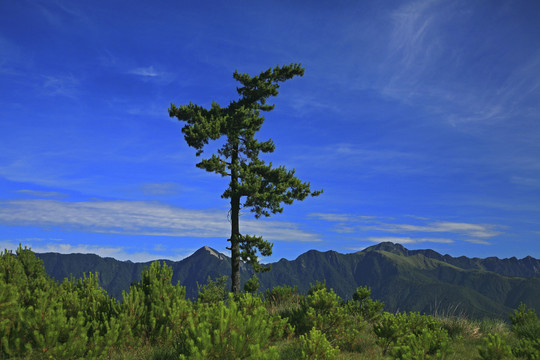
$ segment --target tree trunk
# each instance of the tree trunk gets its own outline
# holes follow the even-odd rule
[[[236,294],[240,293],[241,289],[240,264],[240,248],[239,239],[240,235],[239,226],[239,216],[240,200],[238,196],[232,196],[231,199],[231,251],[232,273],[231,275],[232,285],[231,291]]]
[[[240,234],[239,223],[240,201],[240,197],[238,194],[238,146],[236,146],[231,156],[231,200],[231,255],[232,271],[231,275],[232,285],[231,290],[235,295],[241,292],[240,261]]]

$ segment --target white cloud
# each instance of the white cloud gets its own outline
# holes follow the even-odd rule
[[[27,241],[0,241],[0,249],[5,249],[15,251],[21,242],[23,247],[29,247],[34,253],[42,253],[53,252],[63,254],[71,254],[75,253],[90,254],[95,254],[102,257],[111,257],[120,261],[147,262],[155,260],[164,259],[175,261],[179,261],[190,255],[193,251],[189,250],[180,254],[171,254],[171,251],[164,251],[157,249],[153,252],[142,251],[136,252],[131,252],[127,249],[123,247],[112,247],[84,244],[73,244],[54,242],[44,242],[43,239],[27,239]],[[35,244],[38,240],[39,242]]]
[[[175,74],[162,70],[158,67],[152,66],[131,68],[131,69],[124,72],[130,75],[134,75],[139,77],[139,80],[146,82],[151,82],[163,85],[172,82],[175,78]],[[142,113],[155,112],[155,110],[150,109],[150,110],[141,108],[134,106],[129,109],[129,112],[133,114],[136,113]],[[167,112],[160,111],[159,115],[163,116]],[[129,69],[129,66],[124,67]],[[169,104],[165,104],[166,106]]]
[[[470,243],[484,245],[491,245],[491,243],[485,240],[479,239],[466,239],[465,241],[469,242]]]
[[[352,219],[351,215],[347,214],[326,213],[312,213],[308,215],[311,217],[315,217],[326,221],[335,222],[347,222],[352,220]]]
[[[41,191],[22,189],[24,190],[16,190],[15,192],[35,197],[59,198],[64,198],[68,196],[66,195],[58,192],[52,191]]]
[[[391,223],[388,219],[366,216],[357,217],[346,214],[322,213],[314,213],[309,215],[336,224],[334,231],[340,233],[346,233],[371,231],[378,232],[403,233],[447,233],[456,236],[464,236],[472,238],[477,238],[486,239],[502,234],[497,230],[500,226],[489,224],[477,224],[461,222],[441,221],[432,221],[423,217],[414,217],[419,223],[415,224],[397,223]],[[397,238],[406,241],[419,239]],[[412,218],[411,214],[405,217]],[[431,238],[422,238],[425,239],[433,239]],[[447,239],[442,239],[448,242]]]
[[[141,76],[146,77],[157,77],[162,75],[163,74],[155,70],[154,66],[149,66],[147,67],[141,67],[130,70],[129,73],[132,74]]]
[[[140,186],[139,189],[143,194],[147,195],[160,196],[178,194],[180,186],[176,183],[168,183],[147,183]]]
[[[444,238],[422,238],[400,237],[392,237],[385,236],[381,237],[368,237],[367,240],[369,241],[378,243],[383,242],[389,242],[403,244],[411,244],[427,242],[438,243],[453,243],[454,241],[450,239]]]
[[[501,233],[492,229],[495,227],[492,225],[474,224],[443,221],[438,221],[436,222],[432,222],[425,225],[401,224],[386,224],[376,225],[370,228],[381,231],[396,232],[439,232],[456,233],[476,237],[487,238],[496,236]]]
[[[71,202],[41,199],[4,201],[0,207],[0,224],[24,226],[39,226],[43,227],[56,226],[68,230],[74,230],[92,233],[126,234],[135,235],[209,238],[228,238],[230,234],[230,225],[227,220],[225,212],[212,210],[203,210],[178,208],[155,202],[133,201],[103,201]],[[248,219],[241,221],[241,231],[248,234],[261,235],[270,241],[320,241],[316,234],[300,230],[297,224],[288,222],[253,220]]]
[[[510,117],[535,118],[538,112],[537,99],[540,86],[540,75],[538,68],[540,61],[539,53],[526,52],[502,68],[499,54],[500,49],[512,46],[505,38],[496,38],[497,32],[488,33],[481,24],[486,18],[482,7],[467,1],[446,1],[421,0],[405,3],[389,14],[388,20],[391,25],[391,33],[380,43],[385,44],[379,68],[375,72],[378,76],[373,87],[385,96],[407,103],[421,106],[454,126],[470,122],[503,121]],[[471,67],[480,65],[479,69],[471,73]],[[479,31],[474,37],[470,37],[471,31]],[[494,11],[505,11],[495,6]],[[482,36],[483,42],[474,41]],[[477,60],[481,55],[482,61]]]

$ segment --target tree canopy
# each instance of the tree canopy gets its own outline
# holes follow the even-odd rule
[[[240,97],[224,108],[214,101],[209,109],[192,103],[176,107],[173,103],[169,109],[169,115],[185,122],[182,132],[188,145],[196,149],[196,156],[202,156],[205,147],[210,141],[225,137],[226,141],[216,152],[195,165],[200,168],[229,178],[231,182],[220,197],[230,200],[231,237],[227,240],[231,242],[232,276],[232,291],[236,293],[240,291],[240,260],[247,262],[258,272],[267,269],[258,262],[257,251],[264,257],[272,254],[272,244],[259,236],[241,234],[239,226],[239,216],[241,208],[249,208],[256,218],[283,212],[283,204],[291,205],[295,200],[303,200],[308,196],[318,196],[322,191],[311,191],[309,182],[303,182],[296,177],[294,170],[287,170],[284,166],[274,167],[271,162],[267,164],[259,158],[260,153],[274,153],[275,147],[273,140],[259,141],[254,137],[266,119],[260,113],[274,110],[274,104],[267,104],[269,97],[277,96],[280,83],[297,76],[303,76],[304,68],[298,63],[268,69],[255,76],[235,71],[233,77],[242,85],[236,89]]]

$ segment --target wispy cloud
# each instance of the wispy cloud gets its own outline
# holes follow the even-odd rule
[[[146,195],[157,196],[163,196],[177,194],[180,190],[180,185],[176,183],[172,183],[168,182],[169,183],[147,183],[140,186],[139,189],[142,193]]]
[[[75,4],[67,3],[56,0],[50,1],[35,1],[31,3],[39,9],[40,13],[45,20],[51,25],[58,28],[65,29],[67,24],[71,22],[76,22],[79,26],[84,25],[88,28],[92,23],[90,18],[82,8],[77,8]]]
[[[440,232],[449,233],[455,233],[470,236],[484,238],[488,238],[496,236],[500,234],[500,232],[494,230],[495,226],[491,225],[477,224],[464,223],[441,221],[433,222],[424,225],[402,224],[382,224],[364,227],[370,229],[391,232],[421,232],[436,233]]]
[[[129,69],[125,72],[129,75],[136,76],[140,80],[145,82],[149,82],[153,83],[157,85],[164,85],[173,82],[175,79],[175,74],[164,70],[159,66],[149,65],[151,66],[129,68],[128,65],[123,65]],[[119,71],[121,69],[117,67]]]
[[[58,192],[52,191],[41,191],[24,189],[22,190],[18,190],[14,191],[14,192],[34,197],[56,198],[64,198],[68,196],[66,195]]]
[[[64,254],[80,253],[85,254],[95,254],[102,257],[111,257],[121,261],[146,262],[161,259],[165,259],[175,261],[181,260],[193,253],[191,249],[178,253],[169,250],[167,251],[157,248],[153,251],[131,251],[123,246],[111,247],[86,244],[73,244],[47,241],[43,239],[23,239],[26,241],[0,241],[0,249],[4,249],[13,251],[17,249],[20,243],[24,243],[23,248],[26,246],[31,248],[34,253],[43,253],[52,252]]]
[[[529,53],[521,57],[512,59],[502,68],[500,59],[502,49],[509,46],[508,39],[496,38],[497,32],[490,32],[480,27],[473,30],[486,37],[484,42],[476,43],[470,35],[472,24],[478,24],[478,18],[485,15],[482,7],[466,1],[446,1],[420,0],[405,3],[390,13],[389,18],[392,28],[384,46],[384,56],[377,71],[379,75],[373,87],[384,95],[409,104],[419,104],[442,119],[453,125],[468,123],[503,121],[508,118],[525,117],[530,118],[538,113],[538,102],[540,79],[539,65],[540,58],[539,54]],[[511,34],[514,29],[507,29]]]
[[[450,239],[442,238],[422,238],[400,237],[394,237],[383,236],[379,237],[368,237],[367,240],[369,241],[378,243],[383,242],[389,242],[403,244],[414,244],[427,242],[436,243],[454,243],[454,240]]]
[[[80,81],[72,75],[43,75],[42,91],[46,94],[50,96],[64,96],[73,99],[77,98]]]
[[[337,143],[332,145],[307,147],[297,152],[299,155],[294,156],[290,161],[296,165],[300,162],[304,162],[308,163],[310,167],[316,166],[322,168],[328,171],[329,169],[347,167],[349,171],[361,170],[357,176],[367,177],[379,174],[403,175],[424,174],[429,171],[429,165],[424,155],[416,153],[396,150],[387,148],[383,149],[373,148],[361,146],[349,143]]]
[[[370,232],[395,233],[404,234],[408,233],[421,234],[437,234],[442,233],[451,234],[453,238],[463,238],[467,241],[476,239],[478,243],[486,243],[488,238],[492,238],[501,234],[499,230],[500,226],[489,224],[477,224],[460,222],[442,221],[435,221],[421,217],[415,217],[416,223],[412,224],[392,222],[387,219],[365,216],[357,217],[346,214],[322,213],[314,213],[309,215],[335,224],[333,230],[337,233],[359,233]],[[380,235],[369,237],[369,241],[388,241],[404,243],[431,242],[449,243],[454,241],[454,239],[434,237],[409,237],[381,236]],[[412,218],[409,214],[407,217]]]
[[[153,67],[155,66],[150,66],[146,67],[141,67],[133,69],[129,71],[127,71],[131,74],[137,75],[145,77],[157,77],[162,75],[163,74],[159,72]]]
[[[23,75],[19,69],[21,65],[28,66],[30,59],[26,56],[24,56],[24,51],[14,42],[1,35],[0,36],[0,74],[5,75]]]
[[[480,239],[466,239],[465,241],[470,243],[482,245],[490,245],[492,244],[488,241]]]
[[[376,218],[373,216],[367,216],[348,214],[325,213],[316,212],[318,213],[313,213],[309,214],[309,217],[313,217],[321,219],[326,221],[337,222],[343,223],[364,220],[371,220]]]
[[[0,207],[0,224],[20,226],[37,226],[41,227],[56,226],[66,230],[74,230],[92,233],[98,233],[205,238],[228,238],[230,231],[230,226],[224,212],[208,210],[201,210],[178,208],[155,202],[131,201],[105,201],[71,202],[40,199],[38,200],[16,200],[3,202]],[[241,222],[241,230],[245,233],[264,236],[269,241],[320,241],[317,235],[300,229],[298,225],[294,223],[277,221],[266,221],[246,219]]]

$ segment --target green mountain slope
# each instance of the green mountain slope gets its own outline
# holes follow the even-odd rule
[[[529,257],[521,260],[492,258],[484,259],[460,257],[456,258],[429,250],[409,250],[398,244],[382,243],[356,253],[341,254],[334,251],[322,252],[311,250],[291,261],[284,259],[272,264],[272,271],[260,275],[261,291],[280,285],[297,286],[301,292],[305,292],[317,281],[323,281],[341,297],[348,299],[358,286],[369,286],[372,290],[372,297],[385,302],[385,311],[416,311],[428,313],[461,314],[476,318],[489,317],[507,318],[508,314],[522,302],[539,311],[540,307],[540,261]],[[70,254],[66,255],[48,253],[38,255],[43,261],[49,275],[59,280],[72,274],[76,277],[82,276],[83,272],[97,272],[100,283],[113,296],[121,298],[122,290],[127,290],[131,282],[138,279],[142,270],[148,263],[121,262],[110,258],[101,258],[95,255]],[[173,269],[173,283],[179,282],[186,287],[187,297],[196,298],[198,284],[206,283],[208,276],[212,278],[230,274],[230,258],[208,247],[203,247],[189,257],[179,262],[166,261]],[[252,270],[246,266],[242,266],[243,279],[250,278]]]

